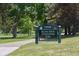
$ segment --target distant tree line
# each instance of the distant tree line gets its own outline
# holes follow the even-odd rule
[[[0,29],[2,32],[0,33],[9,33],[9,32],[13,34],[13,38],[16,38],[17,34],[17,30],[18,31],[21,33],[28,33],[28,35],[30,35],[32,30],[33,30],[34,26],[34,25],[43,24],[44,20],[44,4],[41,4],[37,3],[39,4],[35,3],[37,4],[33,3],[32,4],[30,3],[20,3],[22,4],[14,3],[9,4],[11,3],[0,3]]]
[[[62,4],[58,3],[60,4],[50,3],[44,3],[46,4],[42,3],[10,3],[12,4],[8,3],[0,3],[0,29],[1,33],[11,33],[13,34],[13,38],[16,38],[17,34],[17,32],[24,33],[28,33],[28,35],[31,35],[31,31],[34,29],[34,25],[41,25],[45,24],[49,21],[53,23],[61,25],[64,29],[65,31],[65,35],[75,35],[79,30],[79,4],[69,3],[60,3]]]
[[[75,35],[78,31],[79,33],[79,4],[77,3],[78,4],[72,3],[60,3],[56,4],[51,4],[47,5],[49,6],[48,13],[49,11],[48,15],[51,17],[49,18],[54,20],[54,17],[56,22],[56,23],[61,25],[64,29],[65,31],[65,35]],[[50,7],[51,6],[53,7]]]

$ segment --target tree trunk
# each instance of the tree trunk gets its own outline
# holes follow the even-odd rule
[[[45,18],[44,23],[44,25],[47,24],[47,20]]]
[[[14,23],[12,29],[13,38],[16,38],[17,34],[17,23]]]
[[[76,28],[77,27],[73,26],[72,33],[72,35],[75,35],[76,33]]]
[[[1,15],[2,17],[2,33],[6,33],[7,28],[6,27],[6,17],[5,13]]]
[[[67,26],[65,26],[65,34],[66,36],[68,31],[67,30]]]
[[[28,30],[28,36],[31,36],[31,30]]]
[[[17,23],[19,19],[17,15],[14,19],[14,23],[12,29],[13,38],[16,38],[17,34]]]
[[[71,29],[69,25],[68,28],[68,35],[71,35]]]

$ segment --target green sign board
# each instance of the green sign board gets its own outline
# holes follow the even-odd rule
[[[46,39],[50,39],[53,34],[54,36],[55,31],[53,31],[57,29],[53,26],[51,25],[43,25],[45,26],[40,26],[39,29],[41,31],[41,35],[39,36],[43,36],[44,35]]]
[[[52,35],[54,35],[58,41],[58,43],[62,42],[59,40],[61,40],[60,35],[61,37],[60,27],[56,25],[42,25],[44,26],[40,26],[36,27],[36,38],[35,42],[39,43],[36,41],[39,41],[42,35],[43,36],[44,35],[46,39],[48,39],[52,38]]]

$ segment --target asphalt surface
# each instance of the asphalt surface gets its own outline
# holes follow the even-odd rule
[[[6,56],[10,53],[21,47],[21,46],[29,43],[34,42],[34,40],[32,39],[28,40],[25,40],[16,42],[12,42],[8,43],[0,44],[0,56]]]

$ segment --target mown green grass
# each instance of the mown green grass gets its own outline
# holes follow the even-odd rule
[[[35,36],[34,35],[30,36],[29,36],[26,34],[18,34],[16,38],[14,39],[13,39],[11,34],[0,34],[0,45],[2,43],[6,43],[19,41],[31,39]]]
[[[58,44],[57,41],[40,41],[38,45],[37,45],[34,43],[30,43],[21,47],[15,51],[9,54],[9,56],[68,56],[79,55],[79,35],[75,35],[77,36],[72,37],[74,36],[69,36],[68,38],[66,37],[62,38],[62,40],[61,44]]]

